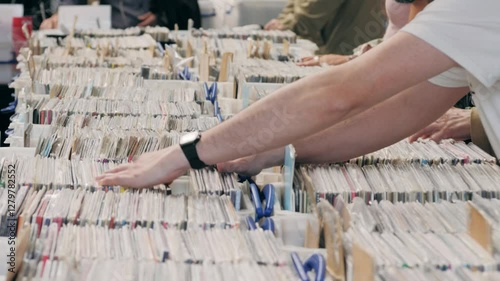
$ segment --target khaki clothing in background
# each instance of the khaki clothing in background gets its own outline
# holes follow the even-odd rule
[[[471,115],[471,139],[473,143],[489,154],[495,156],[494,150],[493,149],[489,141],[488,137],[482,124],[480,118],[479,114],[476,108],[472,108]]]
[[[386,25],[386,19],[382,2],[378,0],[290,0],[278,18],[285,28],[293,31],[302,38],[311,40],[319,46],[318,54],[326,54],[330,53],[347,55],[352,54],[352,50],[356,47],[364,43],[374,39],[383,37]]]

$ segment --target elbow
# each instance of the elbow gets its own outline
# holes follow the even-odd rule
[[[366,87],[350,77],[352,75],[346,75],[345,71],[336,71],[335,73],[331,72],[325,72],[324,75],[320,78],[320,82],[315,85],[321,85],[319,91],[324,96],[320,100],[324,101],[321,107],[325,110],[324,114],[330,118],[332,122],[337,123],[354,114],[355,113],[359,113],[359,109],[363,107],[366,99]],[[340,66],[339,70],[344,67]]]
[[[355,103],[352,99],[348,98],[346,99],[339,99],[333,100],[329,103],[327,111],[329,111],[326,113],[330,116],[335,116],[342,119],[338,120],[339,121],[350,115],[354,111],[356,107]]]
[[[353,95],[348,91],[344,90],[338,89],[331,89],[328,101],[324,104],[326,105],[325,111],[326,109],[325,115],[330,117],[336,121],[335,123],[339,122],[350,116],[360,107],[360,103],[356,97],[358,95]],[[334,94],[336,92],[343,94],[338,95]]]

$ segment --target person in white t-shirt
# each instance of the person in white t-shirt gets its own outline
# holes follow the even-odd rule
[[[318,163],[343,161],[381,148],[396,142],[420,130],[437,119],[450,108],[470,89],[475,92],[473,97],[493,148],[499,156],[500,151],[500,54],[497,49],[500,44],[500,0],[436,0],[431,4],[401,31],[376,48],[358,58],[340,66],[330,68],[281,88],[220,125],[200,134],[194,132],[181,140],[182,146],[178,145],[142,156],[135,162],[120,166],[97,178],[101,185],[119,185],[133,187],[147,187],[160,183],[168,183],[183,174],[191,167],[197,168],[220,163],[219,168],[240,172],[254,173],[264,167],[283,163],[283,147],[291,143],[295,146],[299,162]]]

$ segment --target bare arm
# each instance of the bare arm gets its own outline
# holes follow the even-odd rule
[[[394,143],[417,131],[438,118],[460,98],[468,91],[463,88],[445,88],[434,85],[426,81],[403,92],[378,105],[321,132],[293,143],[297,153],[297,161],[303,163],[333,163],[343,161],[369,153]],[[284,159],[284,148],[269,151],[261,154],[240,159],[219,165],[219,168],[223,171],[254,175],[264,168],[281,165]]]
[[[209,164],[215,164],[275,149],[319,132],[368,109],[406,89],[418,84],[456,65],[454,61],[433,47],[414,36],[406,33],[399,33],[385,43],[352,62],[339,66],[301,80],[279,90],[275,93],[256,103],[236,116],[203,134],[197,148],[200,159]],[[145,156],[142,161],[126,165],[110,172],[99,178],[101,184],[118,184],[142,187],[158,183],[171,181],[188,169],[189,165],[179,146],[176,146]]]
[[[228,121],[204,133],[198,147],[200,158],[210,165],[254,154],[283,146],[326,129],[379,103],[410,87],[428,79],[456,65],[451,59],[423,41],[409,34],[400,33],[387,42],[356,60],[309,77],[282,88],[275,93],[261,100]]]
[[[401,140],[429,124],[438,118],[458,100],[465,94],[466,88],[445,88],[434,85],[428,82],[424,82],[409,89],[386,101],[360,114],[309,138],[298,141],[294,145],[297,150],[298,159],[300,162],[313,163],[337,162],[343,161],[375,151]]]

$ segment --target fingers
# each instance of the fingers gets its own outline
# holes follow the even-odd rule
[[[312,60],[307,61],[298,63],[297,64],[298,66],[302,66],[306,67],[315,66],[319,65],[319,62]]]
[[[372,46],[369,44],[365,44],[362,48],[361,53],[363,54],[372,49]]]
[[[276,19],[273,19],[267,23],[264,28],[266,30],[273,30],[280,29],[281,27],[281,26],[280,22]]]
[[[416,141],[421,138],[421,139],[425,139],[429,137],[429,135],[420,133],[420,132],[417,133],[409,137],[408,140],[411,144],[412,143]]]
[[[329,65],[340,65],[346,63],[350,60],[350,56],[338,55],[331,54],[329,55],[325,55],[321,57],[321,61],[324,62]]]
[[[434,142],[438,143],[442,140],[446,138],[445,134],[443,132],[439,131],[440,132],[437,132],[429,137],[429,139],[434,141]]]
[[[40,29],[44,30],[49,29],[53,29],[54,27],[54,22],[52,18],[47,18],[49,19],[45,19],[40,26]]]
[[[122,173],[110,174],[105,174],[98,180],[98,184],[102,186],[115,186],[134,187],[139,187],[134,182],[132,177],[131,177],[129,172],[120,172]]]
[[[144,14],[139,16],[138,17],[139,20],[143,21],[152,15],[152,13],[150,12],[148,12]]]
[[[265,30],[271,30],[273,28],[274,24],[274,20],[272,20],[268,22],[264,27]]]
[[[146,14],[139,17],[140,20],[142,20],[137,26],[141,27],[148,26],[154,24],[155,21],[156,23],[156,15],[150,12]]]
[[[419,138],[423,138],[424,139],[430,136],[431,136],[437,132],[440,131],[441,127],[436,121],[425,128],[419,131],[410,137],[408,141],[413,142],[419,139]]]
[[[142,27],[148,26],[151,25],[152,21],[149,19],[147,19],[143,21],[138,24],[137,26]]]
[[[113,169],[106,171],[105,174],[113,174],[121,172],[125,170],[130,169],[133,164],[127,163],[129,164],[124,164],[120,165],[117,167]]]
[[[40,30],[43,30],[48,29],[47,26],[46,20],[45,22],[44,20],[40,26]]]
[[[420,132],[418,132],[414,134],[408,138],[408,140],[411,144],[412,143],[416,141],[423,136],[422,135]]]
[[[298,66],[316,66],[320,64],[320,57],[318,56],[312,56],[314,57],[309,57],[303,58],[301,62],[297,63]]]
[[[101,185],[105,186],[110,185],[120,185],[118,184],[114,184],[116,180],[121,178],[120,176],[126,175],[130,173],[130,172],[134,170],[133,165],[134,164],[124,164],[112,169],[107,171],[103,174],[99,176],[96,177],[96,181]]]

